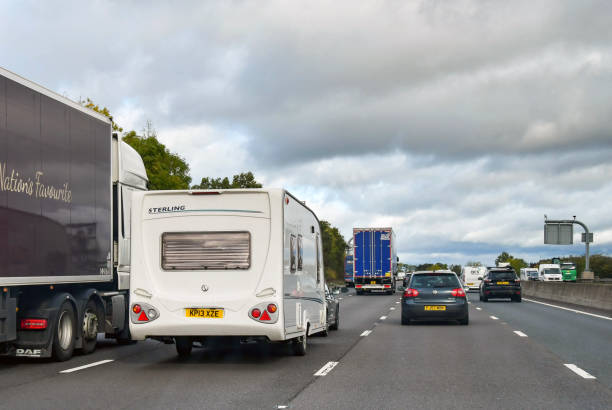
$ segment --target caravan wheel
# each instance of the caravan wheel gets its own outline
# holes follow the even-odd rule
[[[179,357],[184,358],[189,357],[191,353],[193,345],[193,341],[191,337],[175,337],[175,341],[177,353]]]
[[[294,355],[299,356],[303,356],[306,354],[307,348],[308,331],[309,327],[308,326],[304,335],[295,339],[293,343],[293,351]]]

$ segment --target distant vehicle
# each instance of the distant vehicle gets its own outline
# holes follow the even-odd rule
[[[523,280],[539,281],[538,269],[536,268],[521,268],[520,271],[520,279]]]
[[[354,263],[354,281],[357,295],[361,295],[365,292],[384,292],[390,294],[395,293],[395,283],[397,271],[397,267],[396,238],[392,228],[353,228],[353,235]]]
[[[406,288],[407,288],[408,284],[409,283],[412,276],[412,273],[406,273],[404,278],[403,281],[403,287]]]
[[[521,285],[520,280],[516,275],[514,269],[507,267],[501,268],[497,267],[488,268],[485,276],[481,278],[482,280],[480,287],[479,294],[480,300],[486,302],[491,298],[509,298],[513,301],[517,302],[521,302],[522,297],[521,292]]]
[[[478,290],[480,286],[480,282],[479,277],[483,277],[486,272],[486,267],[466,266],[462,268],[461,275],[461,279],[465,287],[467,287],[471,290]]]
[[[259,341],[286,341],[292,343],[294,355],[306,354],[308,336],[327,330],[325,290],[319,222],[315,214],[294,196],[282,189],[236,189],[212,191],[153,191],[135,194],[132,204],[132,266],[130,282],[130,331],[134,340],[149,338],[166,340],[174,338],[179,356],[189,356],[194,341],[202,343],[209,337],[222,336]]]
[[[562,280],[565,281],[571,281],[575,282],[577,279],[577,271],[576,266],[574,263],[570,262],[562,262],[560,266],[560,267],[562,274]]]
[[[350,254],[345,256],[345,260],[344,264],[345,270],[344,276],[345,284],[348,287],[353,287],[354,285],[353,270],[353,255],[350,255]]]
[[[447,321],[455,320],[464,325],[469,325],[469,314],[466,294],[460,281],[454,272],[447,270],[443,271],[423,271],[413,273],[407,288],[403,294],[401,302],[401,325],[408,325],[414,320],[443,320]]]
[[[540,264],[538,268],[539,275],[538,273],[539,280],[544,281],[562,281],[562,273],[559,264]]]
[[[327,322],[326,320],[328,330],[338,330],[339,326],[339,305],[340,303],[335,293],[329,290],[328,286],[325,284],[325,293],[327,310]],[[327,334],[327,331],[324,333]]]
[[[511,266],[509,262],[499,262],[498,264],[497,262],[497,267],[509,267]]]
[[[406,273],[402,271],[399,271],[397,274],[396,278],[396,282],[397,280],[401,280],[403,281],[404,277],[405,279]]]

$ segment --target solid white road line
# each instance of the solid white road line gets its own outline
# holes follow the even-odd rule
[[[490,318],[494,320],[498,320],[499,318],[495,316],[490,316]]]
[[[360,336],[365,337],[371,334],[372,332],[372,330],[364,330],[366,331],[362,332],[362,334],[360,334]]]
[[[564,307],[550,304],[534,300],[525,298],[523,298],[523,300],[548,306],[573,312],[586,315],[608,320],[612,320],[612,317],[602,316],[604,315],[599,315],[574,309]]]
[[[482,308],[478,307],[475,308],[478,310],[482,310]]]
[[[381,315],[380,320],[386,320],[387,316],[382,316]]]
[[[526,334],[520,331],[514,331],[514,333],[521,337],[529,337]]]
[[[338,363],[339,362],[330,361],[315,373],[314,376],[326,376]]]
[[[81,366],[61,371],[58,373],[71,373],[80,370],[100,365],[115,361],[112,359],[106,359],[108,360],[104,360],[96,362]]]
[[[592,375],[573,364],[564,364],[565,366],[577,374],[586,379],[596,379],[596,377],[592,376]]]

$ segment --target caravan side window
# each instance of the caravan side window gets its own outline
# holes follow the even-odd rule
[[[296,259],[296,238],[293,234],[290,237],[290,272],[293,273],[296,271],[296,267],[297,263]]]
[[[316,269],[317,283],[321,283],[321,263],[320,258],[321,260],[320,249],[320,238],[318,233],[317,232],[316,239],[316,245],[315,243],[316,249]]]
[[[298,235],[297,242],[297,270],[302,271],[303,269],[303,239],[302,235]]]

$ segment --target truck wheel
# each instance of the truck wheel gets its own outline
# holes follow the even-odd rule
[[[97,334],[99,323],[98,312],[96,303],[92,300],[88,300],[83,316],[83,321],[81,327],[82,346],[81,350],[83,354],[88,354],[95,351],[97,342]]]
[[[52,347],[52,356],[55,361],[65,361],[71,358],[73,354],[75,342],[75,312],[70,302],[64,300],[58,311],[56,325],[54,331]]]
[[[294,355],[299,356],[303,356],[306,354],[307,348],[308,330],[308,326],[303,336],[296,338],[293,343],[293,351]]]
[[[175,342],[177,353],[179,357],[184,358],[189,357],[191,353],[193,345],[193,341],[191,337],[186,337],[175,337]]]

